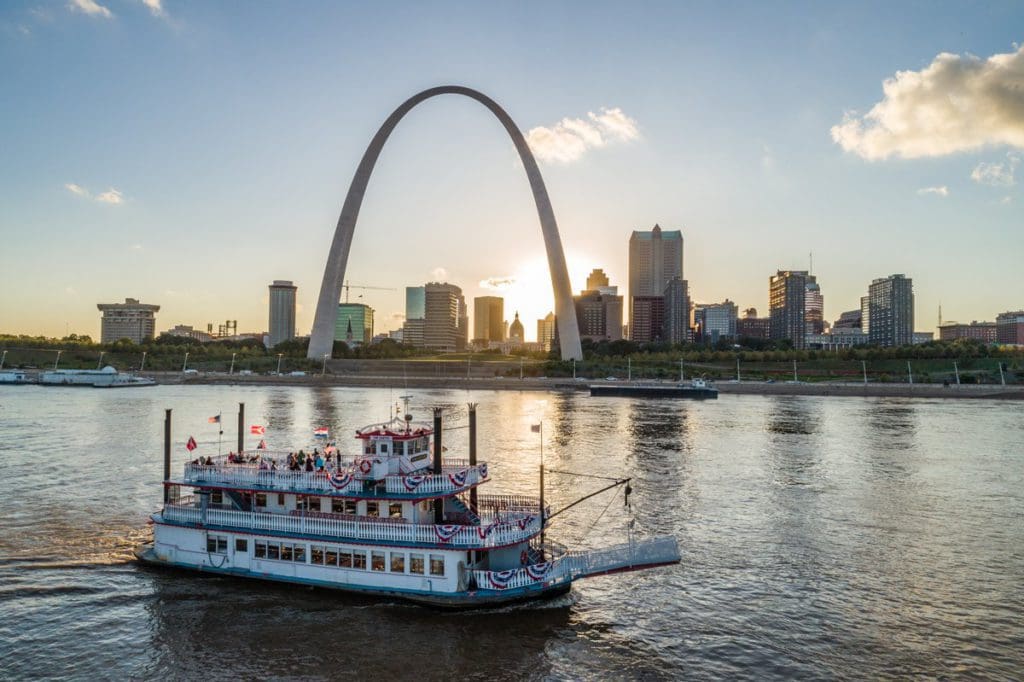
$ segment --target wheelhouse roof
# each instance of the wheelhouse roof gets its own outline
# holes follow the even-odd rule
[[[356,432],[356,438],[366,440],[384,437],[396,440],[408,440],[433,435],[433,430],[429,425],[405,420],[396,417],[388,422],[377,423],[360,428]]]

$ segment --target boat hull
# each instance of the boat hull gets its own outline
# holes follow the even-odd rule
[[[685,386],[636,385],[590,385],[590,396],[638,397],[651,398],[675,398],[703,400],[708,399],[717,399],[719,390],[712,388],[701,388]]]
[[[449,609],[467,609],[486,608],[538,600],[550,599],[569,593],[572,581],[565,581],[554,584],[538,584],[527,587],[505,590],[480,590],[445,593],[421,593],[405,590],[393,590],[306,578],[256,572],[242,568],[218,568],[207,565],[198,566],[193,564],[169,561],[158,556],[151,542],[137,547],[134,553],[139,562],[148,566],[232,577],[324,588],[340,592],[377,598],[396,599],[428,606]]]

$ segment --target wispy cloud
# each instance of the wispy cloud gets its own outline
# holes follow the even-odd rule
[[[78,185],[74,183],[67,183],[64,185],[67,190],[76,195],[88,197],[89,193],[85,189]]]
[[[75,183],[66,183],[64,186],[66,190],[75,195],[109,205],[119,205],[125,202],[123,193],[115,188],[111,188],[106,191],[94,196],[85,188]]]
[[[512,287],[516,282],[516,278],[512,276],[493,276],[480,281],[479,285],[482,289],[496,291],[505,291]]]
[[[1024,47],[1015,47],[1015,52],[996,54],[984,60],[974,55],[938,54],[930,65],[919,71],[900,71],[883,82],[883,98],[865,114],[847,113],[842,122],[830,128],[832,139],[844,149],[868,160],[886,159],[892,156],[907,158],[933,157],[973,150],[992,145],[1007,145],[1024,149],[1024,88],[1020,85],[1024,77]]]
[[[1012,152],[1008,154],[1006,162],[980,162],[971,173],[971,179],[977,183],[1000,187],[1007,187],[1015,184],[1015,171],[1021,160],[1019,155]]]
[[[81,12],[88,15],[106,18],[113,18],[113,13],[106,7],[99,4],[94,0],[70,0],[68,6],[71,11],[76,12]]]
[[[435,281],[442,282],[446,281],[448,278],[448,271],[443,267],[439,267],[434,268],[431,272],[431,276]]]
[[[942,197],[946,197],[950,194],[947,186],[934,186],[932,187],[926,187],[917,190],[917,194],[923,196],[930,195],[934,195]]]
[[[590,149],[602,147],[610,143],[624,142],[636,139],[639,135],[636,121],[617,108],[602,108],[599,113],[588,112],[587,118],[565,118],[552,126],[539,126],[528,131],[526,138],[533,153],[542,161],[568,163],[578,160]]]
[[[144,5],[149,9],[153,16],[163,18],[167,16],[162,5],[162,0],[141,0]]]

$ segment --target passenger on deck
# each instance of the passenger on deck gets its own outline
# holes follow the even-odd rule
[[[205,461],[205,465],[208,466],[213,466],[214,464],[212,457],[208,456],[207,456]]]
[[[269,469],[269,467],[266,461],[267,460],[261,460],[259,463],[259,468],[261,471],[265,471]]]
[[[299,450],[298,455],[297,462],[300,467],[304,466],[305,461],[306,459],[306,455],[303,450]]]
[[[324,469],[324,461],[322,457],[317,453],[315,458],[314,463],[315,468],[319,471]]]
[[[312,457],[307,457],[305,461],[305,471],[310,472],[314,471],[313,461]]]

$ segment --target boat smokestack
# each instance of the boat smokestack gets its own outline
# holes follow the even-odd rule
[[[469,462],[471,467],[477,466],[477,424],[476,403],[468,403],[469,417]],[[470,489],[470,509],[474,514],[478,514],[478,508],[477,487],[475,486]]]
[[[237,445],[237,452],[241,453],[244,449],[244,437],[245,415],[245,406],[244,402],[239,402],[238,422]]]
[[[165,409],[164,436],[164,504],[167,504],[169,500],[169,487],[166,485],[170,478],[171,446],[171,421],[172,409]]]
[[[433,411],[434,417],[434,447],[433,474],[439,477],[442,473],[442,454],[443,450],[442,437],[442,418],[443,408],[435,407]],[[443,524],[443,498],[436,498],[433,503],[434,505],[434,519],[436,524]]]

